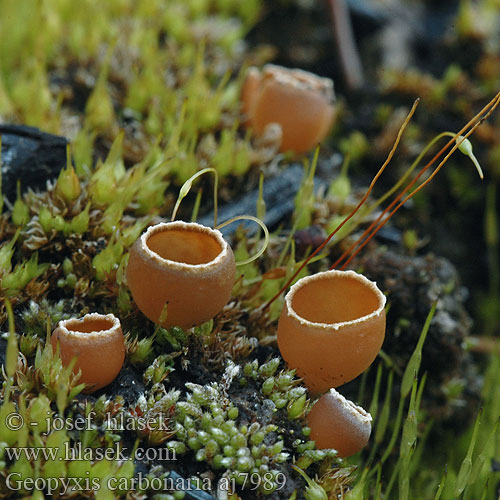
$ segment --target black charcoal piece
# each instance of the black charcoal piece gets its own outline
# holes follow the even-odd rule
[[[68,142],[66,138],[43,132],[36,128],[22,125],[16,125],[0,124],[0,135],[2,139],[1,155],[2,189],[2,194],[12,202],[15,200],[17,180],[21,180],[21,188],[23,192],[29,187],[33,189],[45,189],[46,181],[57,177],[60,171],[66,164],[66,146]]]

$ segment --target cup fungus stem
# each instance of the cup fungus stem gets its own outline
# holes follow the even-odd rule
[[[236,266],[242,266],[250,263],[254,261],[260,257],[264,253],[268,246],[270,237],[268,229],[264,222],[258,218],[250,215],[239,215],[231,218],[215,227],[215,229],[220,229],[238,220],[249,220],[257,223],[262,229],[264,233],[264,242],[262,246],[257,253],[247,259],[242,261],[236,262]]]
[[[217,195],[218,189],[218,173],[214,168],[208,167],[197,172],[186,181],[185,182],[180,189],[178,197],[171,216],[171,221],[174,221],[177,214],[177,212],[182,201],[192,188],[192,184],[194,180],[208,172],[214,173],[214,229],[217,225],[218,205],[218,199]]]

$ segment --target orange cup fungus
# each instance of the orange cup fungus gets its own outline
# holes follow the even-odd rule
[[[386,298],[376,285],[363,276],[352,271],[331,270],[303,278],[293,285],[285,298],[285,303],[278,325],[277,338],[280,351],[290,368],[295,368],[310,390],[315,393],[321,393],[350,381],[363,372],[373,361],[381,348],[385,334],[385,308]]]
[[[256,67],[249,68],[241,93],[242,110],[247,119],[247,125],[251,127],[257,135],[261,135],[268,124],[277,123],[282,127],[282,140],[280,150],[285,151],[291,150],[297,153],[304,153],[316,146],[328,133],[333,122],[334,114],[334,93],[332,80],[320,77],[311,73],[296,69],[290,69],[268,64],[260,72]]]
[[[315,441],[316,447],[320,449],[331,448],[336,449],[340,457],[348,457],[360,451],[368,442],[371,432],[371,426],[372,418],[370,414],[344,397],[332,388],[320,398],[313,406],[307,416],[307,422],[311,430],[310,439]]]
[[[235,260],[232,250],[219,231],[199,224],[176,221],[149,227],[138,239],[131,248],[127,271],[127,282],[135,302],[139,308],[149,319],[165,327],[177,326],[185,328],[200,324],[213,318],[229,301],[235,278]]]
[[[59,346],[62,362],[66,367],[76,356],[77,360],[73,370],[76,374],[81,369],[81,377],[78,381],[88,384],[84,392],[91,393],[111,383],[119,373],[123,364],[125,355],[124,339],[119,319],[112,314],[104,315],[93,313],[78,319],[74,318],[67,320],[60,321],[51,336],[51,344],[54,350]]]

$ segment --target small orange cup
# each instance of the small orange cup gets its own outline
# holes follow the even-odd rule
[[[200,324],[213,318],[229,301],[235,278],[235,260],[232,250],[219,231],[199,224],[176,221],[150,226],[138,239],[131,248],[127,271],[127,283],[135,302],[144,315],[156,323],[166,327],[177,326],[185,328]]]
[[[111,383],[119,373],[123,364],[125,355],[124,339],[119,319],[112,314],[104,315],[95,313],[85,315],[81,320],[76,318],[60,321],[51,336],[51,344],[54,350],[59,346],[62,362],[66,367],[76,356],[77,360],[73,370],[76,374],[81,369],[81,377],[79,381],[90,385],[82,392],[91,393]]]
[[[254,129],[256,134],[262,134],[266,126],[271,123],[276,123],[280,125],[282,130],[282,141],[280,151],[293,151],[297,153],[304,153],[310,150],[323,140],[331,128],[334,117],[334,93],[332,80],[320,77],[312,73],[296,69],[291,69],[269,64],[260,71],[256,67],[249,68],[241,93],[242,110],[247,119],[246,124]]]
[[[313,393],[321,393],[350,381],[363,372],[374,360],[381,348],[385,334],[385,308],[386,298],[376,285],[363,276],[352,271],[341,271],[333,270],[316,274],[302,279],[292,286],[285,298],[285,303],[278,325],[277,338],[280,351],[290,368],[296,369],[298,374]]]

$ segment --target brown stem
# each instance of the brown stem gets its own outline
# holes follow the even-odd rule
[[[402,205],[433,179],[451,155],[460,145],[483,121],[487,119],[500,103],[500,91],[494,98],[485,106],[452,138],[441,149],[422,169],[419,173],[380,215],[354,244],[349,247],[329,269],[333,269],[338,266],[349,254],[356,247],[368,236],[368,239],[361,244],[343,265],[341,269],[344,269],[357,254]],[[374,185],[391,159],[399,143],[402,134],[407,124],[413,115],[419,100],[417,99],[399,131],[395,142],[386,160],[373,179],[367,191],[356,207],[343,221],[299,267],[277,294],[264,305],[262,309],[267,309],[288,287],[300,272],[310,261],[316,255],[322,250],[331,239],[355,214],[367,199]],[[454,141],[454,146],[448,153],[429,177],[401,201],[404,194],[413,187],[418,180],[446,151]],[[387,212],[392,209],[387,218],[380,222]],[[465,136],[457,143],[456,139],[461,135]],[[465,130],[472,126],[472,128],[464,135]],[[372,234],[368,235],[373,229]]]
[[[310,255],[298,268],[284,286],[264,307],[265,309],[280,296],[283,292],[292,282],[300,272],[329,242],[358,211],[364,204],[371,192],[375,184],[391,160],[398,146],[403,133],[406,127],[413,115],[420,100],[416,99],[408,115],[400,128],[396,139],[391,150],[388,155],[385,161],[371,182],[365,194],[354,209],[351,212]]]
[[[472,134],[481,123],[488,118],[500,102],[500,91],[489,103],[452,138],[446,144],[421,170],[418,175],[414,178],[377,218],[363,233],[333,264],[329,269],[335,269],[350,253],[349,257],[339,269],[344,270],[352,260],[366,245],[371,239],[385,224],[394,214],[400,208],[412,197],[432,180],[453,153],[468,136]],[[401,201],[399,201],[416,183],[419,179],[444,153],[453,142],[456,143],[439,164],[431,175],[419,186],[412,191]],[[457,142],[458,137],[462,135],[474,120],[478,120],[470,130]],[[392,209],[387,218],[382,221],[380,220]],[[359,244],[360,246],[352,253],[351,253]],[[485,115],[481,117],[482,113],[486,113]]]

